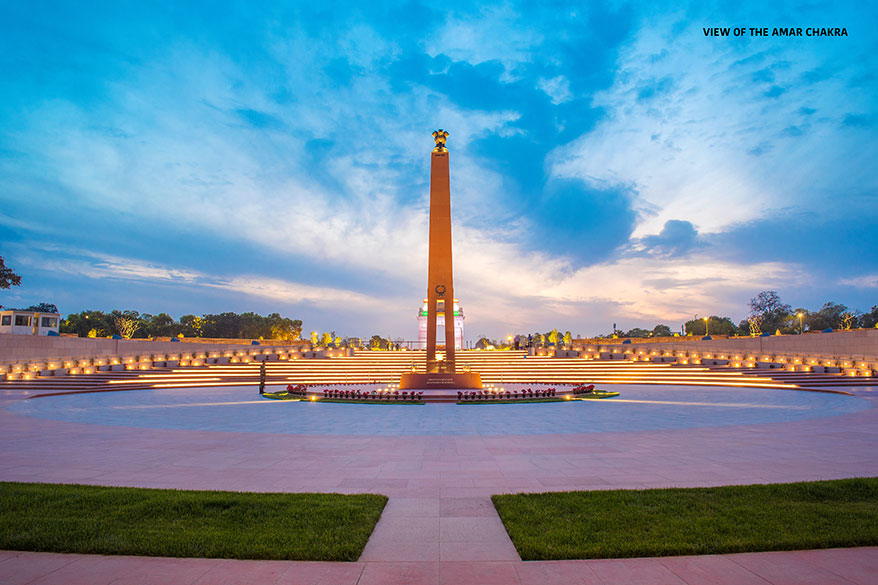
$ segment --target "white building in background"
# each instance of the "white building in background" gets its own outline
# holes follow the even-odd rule
[[[60,314],[9,309],[0,310],[0,333],[46,336],[52,334],[59,335]]]
[[[464,314],[458,303],[458,299],[453,299],[453,318],[455,350],[463,349],[464,345]],[[419,349],[426,349],[427,329],[428,301],[424,298],[422,306],[418,314],[419,330]],[[439,312],[437,316],[437,327],[445,327],[445,312]],[[440,340],[444,340],[443,336],[437,335],[437,344]]]

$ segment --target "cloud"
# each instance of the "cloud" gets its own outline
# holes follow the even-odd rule
[[[669,93],[673,89],[674,79],[670,76],[666,76],[658,80],[654,79],[646,80],[637,88],[636,95],[638,101],[646,101]]]
[[[684,220],[698,226],[702,233],[719,233],[731,224],[755,219],[792,201],[803,208],[821,204],[834,192],[878,188],[875,173],[868,173],[862,143],[833,129],[843,116],[815,118],[815,111],[837,111],[840,104],[858,103],[874,111],[874,101],[861,90],[852,90],[848,83],[859,74],[859,66],[838,48],[823,51],[788,43],[719,43],[685,33],[673,36],[668,33],[678,15],[664,15],[641,22],[632,42],[622,49],[613,87],[595,94],[593,104],[608,113],[594,129],[569,145],[558,146],[549,159],[552,177],[578,178],[603,187],[622,186],[637,195],[632,205],[641,212],[633,237],[659,233],[668,220]],[[816,81],[803,79],[803,73],[829,65],[836,74]],[[788,131],[800,127],[802,115],[813,118],[807,132]],[[867,123],[863,117],[844,118],[851,124]],[[657,79],[663,79],[664,92],[654,91]],[[655,54],[666,51],[664,58],[654,61]],[[764,82],[774,83],[767,91]]]
[[[191,269],[157,264],[136,259],[111,256],[100,252],[29,242],[27,248],[28,252],[18,256],[26,266],[83,277],[94,280],[119,280],[139,284],[169,284],[185,288],[226,290],[242,295],[260,297],[291,304],[305,303],[329,306],[351,303],[367,309],[381,303],[375,297],[354,291],[330,287],[322,287],[259,275],[241,275],[228,278]]]
[[[443,54],[455,60],[477,65],[492,61],[502,63],[506,78],[514,77],[517,69],[520,65],[530,62],[533,58],[533,50],[543,42],[543,33],[525,24],[521,14],[509,4],[497,7],[484,7],[465,12],[451,12],[444,24],[429,35],[425,43],[426,53],[432,56]]]
[[[362,310],[368,310],[382,304],[380,299],[354,291],[344,290],[325,287],[319,287],[256,275],[240,276],[229,280],[217,279],[213,282],[205,282],[204,286],[226,290],[241,294],[260,297],[291,304],[305,303],[323,305],[329,307],[336,307],[343,304],[354,304]]]
[[[557,105],[568,101],[572,98],[572,94],[570,88],[569,80],[563,76],[559,75],[550,79],[538,79],[538,87],[548,95],[551,99],[553,104]]]
[[[777,98],[787,92],[787,88],[782,87],[777,85],[774,85],[763,93],[764,96],[770,98]]]
[[[658,235],[647,236],[639,240],[637,247],[647,254],[658,256],[681,256],[686,254],[698,245],[698,233],[691,222],[679,220],[668,220]]]
[[[858,288],[878,288],[878,274],[870,274],[851,278],[845,278],[840,281],[841,284]]]

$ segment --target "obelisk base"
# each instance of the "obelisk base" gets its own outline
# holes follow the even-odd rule
[[[467,372],[469,373],[402,373],[399,386],[399,390],[428,390],[449,389],[453,390],[474,389],[483,389],[480,373]]]

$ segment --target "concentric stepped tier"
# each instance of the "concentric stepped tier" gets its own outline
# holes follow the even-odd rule
[[[501,387],[508,384],[655,384],[815,389],[876,385],[876,379],[810,372],[793,372],[777,369],[737,368],[634,361],[528,356],[522,351],[463,351],[458,354],[458,364],[480,373],[486,387]],[[203,365],[178,367],[156,367],[147,370],[101,371],[85,374],[0,381],[0,390],[23,390],[33,395],[64,392],[89,392],[181,387],[250,386],[257,384],[260,365],[256,360],[248,363]],[[423,370],[423,352],[396,352],[367,351],[344,357],[283,359],[284,355],[266,354],[268,386],[280,389],[288,384],[329,385],[360,384],[397,384],[402,373]]]

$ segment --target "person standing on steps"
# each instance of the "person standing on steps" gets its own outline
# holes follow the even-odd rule
[[[266,362],[261,360],[260,367],[259,391],[260,395],[264,394],[265,385],[266,381]]]

